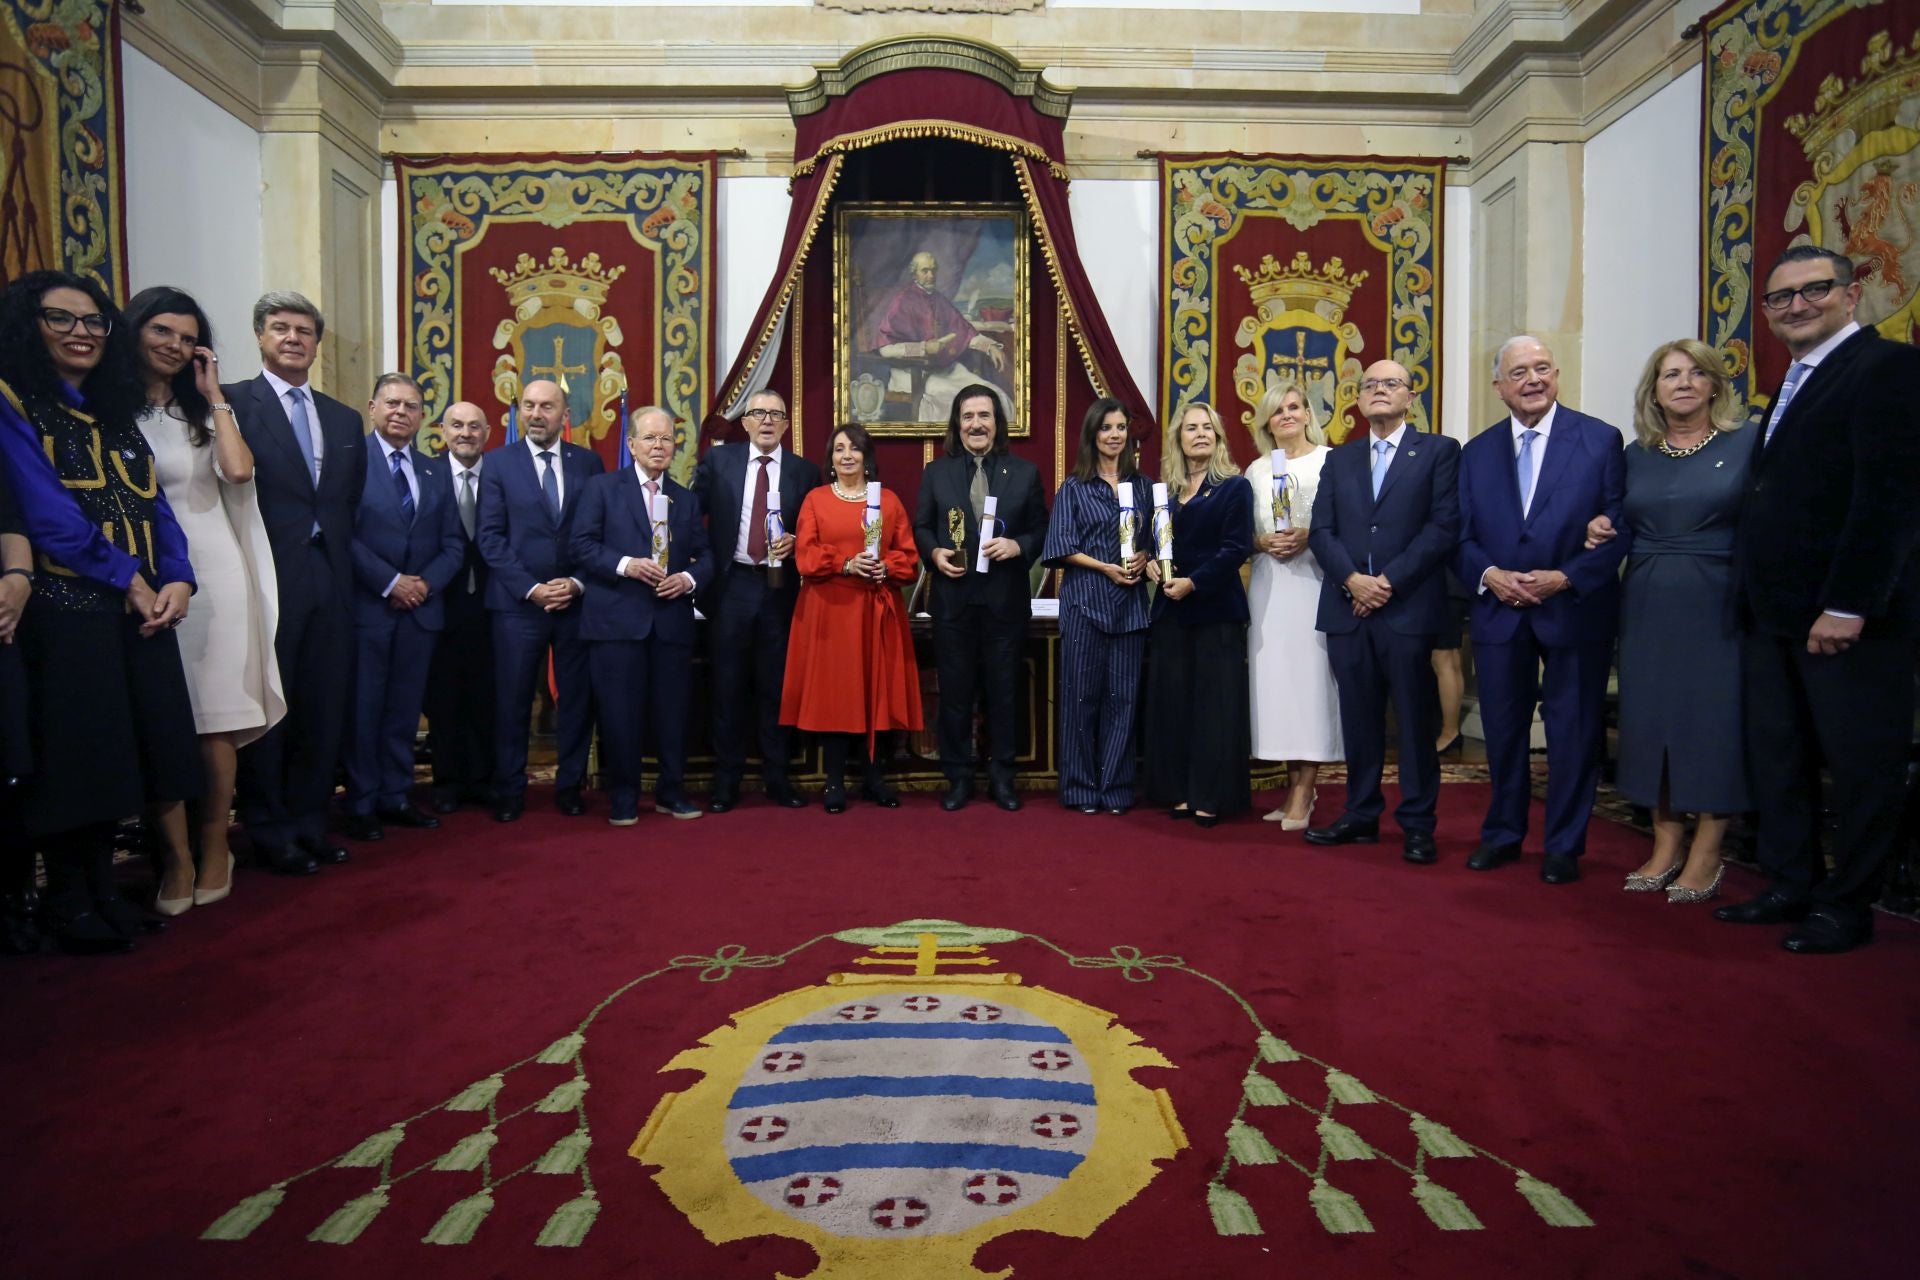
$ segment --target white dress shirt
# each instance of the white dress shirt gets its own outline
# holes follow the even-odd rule
[[[633,468],[641,486],[643,499],[646,495],[645,486],[650,483],[659,483],[661,494],[665,493],[665,478],[664,473],[657,477],[650,474],[636,461]],[[627,570],[630,563],[638,559],[651,559],[651,554],[643,557],[622,556],[617,563],[616,572],[623,577],[627,576]],[[685,578],[690,592],[696,590],[698,585],[691,572],[682,570],[677,576]],[[649,504],[648,517],[651,522],[653,511]]]
[[[766,468],[768,479],[769,510],[780,491],[780,479],[784,448],[777,444],[770,454],[763,455],[757,448],[750,447],[745,472],[739,525],[737,530],[733,562],[741,564],[752,565],[756,563],[747,552],[751,531],[752,503],[762,456],[770,457],[771,461]],[[782,511],[783,520],[791,515]]]
[[[1369,459],[1369,483],[1372,483],[1373,464],[1378,460],[1380,469],[1379,483],[1383,488],[1386,478],[1398,456],[1398,452],[1407,429],[1405,421],[1384,439],[1389,446],[1383,458],[1378,453],[1376,447],[1381,438],[1369,431],[1369,440],[1368,447],[1372,455]]]

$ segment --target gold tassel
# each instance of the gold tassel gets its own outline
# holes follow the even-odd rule
[[[504,1084],[503,1077],[499,1072],[471,1084],[444,1105],[445,1110],[460,1112],[482,1111],[487,1109],[501,1090]]]
[[[267,1190],[244,1199],[218,1219],[202,1233],[201,1239],[230,1241],[244,1239],[268,1218],[284,1199],[284,1184],[277,1184]]]
[[[588,1082],[584,1076],[577,1076],[556,1086],[534,1107],[537,1112],[551,1114],[572,1110],[578,1106],[588,1086]]]
[[[1251,1236],[1264,1234],[1253,1208],[1244,1196],[1217,1182],[1209,1186],[1207,1195],[1208,1205],[1216,1232],[1219,1236]]]
[[[1428,1216],[1443,1231],[1481,1230],[1483,1224],[1459,1196],[1451,1190],[1431,1181],[1422,1173],[1416,1176],[1412,1193]]]
[[[535,1058],[536,1062],[549,1065],[557,1065],[571,1062],[584,1046],[584,1036],[578,1032],[574,1032],[560,1038]]]
[[[478,1168],[497,1141],[497,1136],[492,1126],[461,1138],[453,1147],[434,1162],[434,1168],[443,1171],[470,1171]]]
[[[1330,1118],[1321,1119],[1317,1128],[1323,1144],[1336,1161],[1366,1160],[1375,1158],[1375,1152],[1352,1128]]]
[[[593,1191],[586,1191],[580,1196],[560,1206],[551,1216],[536,1240],[536,1246],[555,1247],[577,1247],[583,1240],[597,1218],[600,1207]]]
[[[316,1243],[348,1244],[353,1242],[388,1204],[387,1187],[383,1184],[371,1192],[355,1198],[336,1210],[306,1238]]]
[[[1230,1154],[1238,1163],[1250,1165],[1267,1165],[1277,1163],[1278,1156],[1268,1139],[1259,1131],[1238,1118],[1231,1122],[1226,1136]]]
[[[585,1130],[577,1130],[559,1139],[536,1163],[532,1171],[542,1174],[565,1174],[574,1172],[584,1157],[590,1144],[590,1138]]]
[[[1418,1137],[1420,1147],[1430,1158],[1468,1158],[1475,1154],[1473,1148],[1461,1140],[1449,1129],[1418,1114],[1414,1114],[1409,1125]]]
[[[1373,1227],[1359,1204],[1351,1195],[1334,1187],[1321,1178],[1316,1178],[1309,1199],[1324,1228],[1334,1234],[1372,1233]]]
[[[1298,1061],[1300,1056],[1290,1045],[1269,1033],[1263,1033],[1258,1037],[1257,1044],[1260,1054],[1264,1061],[1271,1063],[1280,1063]]]
[[[370,1136],[334,1162],[334,1166],[340,1168],[372,1168],[381,1166],[397,1147],[405,1136],[405,1123],[399,1123],[385,1130]]]
[[[1277,1106],[1286,1105],[1288,1101],[1287,1095],[1270,1079],[1257,1070],[1250,1070],[1243,1082],[1243,1091],[1248,1103],[1258,1106]]]
[[[470,1243],[478,1227],[486,1218],[495,1205],[489,1190],[483,1191],[452,1204],[422,1239],[422,1243],[440,1245],[460,1245]]]
[[[1335,1069],[1328,1069],[1325,1079],[1331,1097],[1337,1102],[1356,1105],[1376,1102],[1378,1097],[1355,1077]]]
[[[1538,1215],[1549,1225],[1560,1227],[1591,1227],[1595,1223],[1573,1201],[1555,1187],[1534,1178],[1524,1171],[1520,1171],[1516,1183],[1516,1188],[1530,1203]]]

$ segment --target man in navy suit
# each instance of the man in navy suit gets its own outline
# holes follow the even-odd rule
[[[481,804],[491,800],[489,785],[493,767],[494,667],[491,620],[484,603],[488,571],[477,544],[479,485],[490,428],[485,412],[476,404],[460,402],[448,407],[441,421],[441,433],[447,445],[445,472],[463,541],[463,565],[443,594],[444,625],[429,671],[425,708],[429,729],[434,813],[452,813],[463,803]]]
[[[1537,704],[1545,721],[1549,774],[1542,880],[1553,885],[1577,881],[1601,763],[1605,693],[1618,618],[1619,568],[1631,542],[1621,514],[1625,483],[1622,437],[1610,424],[1558,405],[1557,367],[1546,345],[1521,335],[1502,344],[1494,360],[1494,387],[1511,414],[1463,447],[1459,468],[1461,537],[1456,573],[1474,595],[1469,616],[1492,784],[1491,802],[1469,869],[1490,870],[1518,857],[1528,827],[1530,732]],[[1604,512],[1621,535],[1592,550],[1585,548],[1587,522]]]
[[[684,783],[693,645],[696,636],[693,596],[713,575],[713,560],[698,497],[666,475],[674,453],[674,421],[664,409],[648,406],[632,416],[629,441],[634,466],[591,479],[585,486],[572,531],[573,561],[593,584],[584,601],[579,635],[586,642],[596,702],[602,708],[601,733],[612,826],[627,826],[637,822],[641,761],[649,729],[659,764],[655,809],[676,818],[697,819],[703,812],[687,800]],[[665,539],[655,537],[664,499]]]
[[[1758,897],[1717,909],[1717,918],[1736,923],[1802,922],[1782,940],[1784,948],[1802,954],[1841,953],[1871,939],[1873,903],[1899,842],[1914,710],[1915,637],[1920,633],[1920,406],[1920,353],[1855,322],[1862,286],[1846,256],[1806,244],[1787,250],[1773,268],[1761,298],[1770,329],[1794,358],[1762,430],[1753,432],[1755,452],[1735,546],[1736,601],[1743,630],[1746,737],[1757,810],[1757,856],[1772,881]],[[1830,874],[1825,865],[1819,837],[1820,763],[1831,776],[1830,802],[1839,819]]]
[[[287,705],[287,716],[240,754],[240,808],[256,857],[282,874],[312,874],[321,863],[345,863],[348,852],[326,840],[326,827],[354,677],[350,596],[352,588],[351,546],[355,511],[365,482],[365,438],[359,413],[309,386],[309,373],[325,331],[324,317],[310,301],[295,292],[270,292],[256,301],[252,319],[264,369],[254,380],[222,387],[255,461],[254,481],[276,571],[279,613],[274,645]]]
[[[584,645],[579,641],[579,600],[584,588],[574,569],[570,544],[573,518],[588,479],[606,470],[597,453],[561,440],[569,419],[563,391],[551,380],[536,380],[524,386],[518,411],[525,442],[504,447],[491,454],[481,479],[477,540],[489,571],[485,600],[493,618],[495,657],[495,721],[494,818],[502,823],[517,820],[523,812],[531,710],[536,679],[543,675],[551,652],[557,704],[556,808],[568,816],[584,815],[583,786],[593,726],[593,703]]]
[[[415,808],[409,799],[414,773],[414,748],[430,660],[444,622],[443,595],[461,565],[464,549],[457,513],[448,490],[444,464],[433,462],[413,446],[425,412],[419,386],[405,374],[387,373],[377,381],[368,411],[375,431],[367,451],[366,486],[357,512],[352,547],[356,585],[353,601],[357,654],[353,740],[348,754],[348,835],[363,842],[383,839],[382,823],[418,828],[437,828],[439,820]]]
[[[1426,865],[1436,860],[1435,830],[1439,780],[1434,713],[1438,694],[1429,652],[1446,619],[1445,565],[1455,549],[1458,533],[1458,445],[1447,437],[1414,432],[1405,421],[1412,394],[1410,373],[1395,361],[1379,361],[1362,375],[1360,403],[1371,430],[1332,452],[1325,463],[1311,519],[1308,544],[1324,574],[1316,628],[1327,634],[1330,663],[1336,679],[1349,774],[1345,811],[1334,823],[1307,831],[1308,842],[1327,845],[1376,842],[1384,803],[1380,790],[1386,752],[1385,713],[1391,700],[1399,730],[1401,799],[1396,811],[1407,861]]]
[[[736,805],[752,726],[760,753],[762,778],[769,799],[785,807],[802,808],[807,803],[788,778],[790,731],[778,722],[789,635],[800,579],[792,560],[793,533],[768,539],[766,515],[774,498],[789,530],[807,493],[822,483],[818,466],[782,447],[789,420],[784,398],[766,389],[749,397],[741,420],[748,440],[714,447],[699,462],[692,485],[710,519],[709,536],[715,554],[712,581],[702,586],[699,604],[708,621],[711,659],[712,731],[716,768],[710,811],[722,814]],[[770,579],[768,561],[783,561],[777,586]]]

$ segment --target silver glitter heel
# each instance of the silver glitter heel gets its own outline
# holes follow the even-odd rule
[[[1666,888],[1680,873],[1684,865],[1684,859],[1674,863],[1664,872],[1656,876],[1648,876],[1636,871],[1628,874],[1622,889],[1629,892],[1658,892]]]
[[[1675,885],[1666,888],[1669,905],[1680,904],[1692,904],[1706,901],[1717,896],[1725,873],[1725,863],[1722,863],[1711,883],[1705,889],[1696,889]]]

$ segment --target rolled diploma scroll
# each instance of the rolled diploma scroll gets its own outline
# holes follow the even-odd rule
[[[863,552],[878,558],[882,531],[881,502],[882,484],[877,481],[869,481],[867,485],[866,506],[863,518]]]
[[[1272,473],[1272,506],[1274,530],[1278,532],[1288,529],[1291,524],[1291,516],[1286,463],[1287,457],[1284,450],[1276,448],[1269,454]]]
[[[1166,483],[1155,483],[1153,487],[1154,510],[1152,517],[1156,559],[1161,563],[1162,585],[1171,580],[1173,573],[1174,548],[1168,489]]]
[[[669,519],[669,496],[663,489],[653,496],[651,514],[652,559],[664,570],[668,567],[670,550]]]
[[[986,553],[987,542],[992,538],[996,521],[997,495],[988,495],[985,499],[975,568],[976,572],[988,572],[991,563]]]
[[[1124,483],[1118,491],[1120,511],[1119,522],[1119,547],[1121,563],[1126,564],[1135,553],[1136,514],[1134,504],[1134,489],[1132,483]]]
[[[770,490],[768,494],[768,504],[765,518],[767,543],[769,548],[786,534],[782,518],[779,492]],[[767,561],[767,581],[769,586],[778,587],[781,583],[781,569],[783,562],[780,558],[769,555]]]

